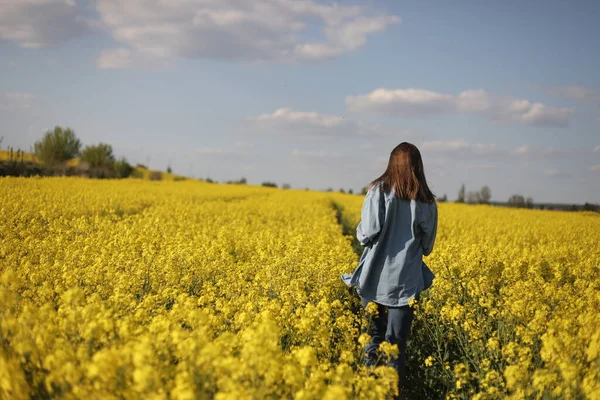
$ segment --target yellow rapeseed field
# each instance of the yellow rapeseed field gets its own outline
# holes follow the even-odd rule
[[[418,398],[528,399],[532,398],[577,399],[600,399],[600,214],[510,209],[482,205],[440,204],[438,237],[434,251],[425,261],[437,275],[434,284],[420,304],[408,348],[409,368],[413,368],[412,379]],[[359,222],[362,199],[338,196],[337,202],[343,210],[347,225],[354,226]]]
[[[355,268],[357,259],[351,236],[360,216],[362,196],[275,189],[240,185],[215,185],[195,181],[153,182],[132,179],[100,181],[72,178],[0,178],[0,398],[126,399],[386,399],[396,390],[394,369],[382,366],[370,371],[361,364],[364,322],[356,298],[349,294],[338,276]],[[422,398],[600,398],[600,232],[600,216],[589,213],[566,213],[441,204],[438,238],[434,253],[426,260],[437,276],[433,286],[420,302],[409,346],[409,373],[415,396]]]
[[[194,182],[100,181],[70,178],[0,178],[0,397],[9,398],[44,397],[90,399],[253,399],[257,398],[338,399],[351,396],[379,400],[394,389],[395,372],[384,366],[372,373],[357,367],[360,320],[352,311],[351,298],[339,280],[339,274],[352,268],[356,257],[342,234],[329,198],[325,194]]]
[[[0,150],[0,161],[20,161],[37,163],[39,162],[36,156],[32,153],[26,152],[19,150],[13,150],[12,152],[8,150]]]

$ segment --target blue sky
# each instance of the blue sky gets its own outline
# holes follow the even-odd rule
[[[427,176],[435,193],[454,199],[462,182],[471,191],[490,185],[493,200],[503,201],[516,192],[543,202],[600,203],[600,54],[599,2],[508,1],[500,2],[347,1],[279,0],[175,0],[168,2],[157,0],[7,0],[0,9],[0,135],[3,147],[29,149],[44,131],[56,125],[73,127],[84,144],[111,143],[116,154],[161,170],[170,164],[174,171],[188,176],[226,180],[245,177],[254,185],[268,180],[298,188],[358,190],[384,171],[391,148],[403,141],[409,141],[421,148]]]

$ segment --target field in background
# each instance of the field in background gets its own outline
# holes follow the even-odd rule
[[[38,159],[34,154],[20,151],[20,150],[16,151],[0,150],[0,161],[21,161],[28,162],[39,163]]]
[[[265,188],[242,185],[213,185],[197,181],[161,182],[67,178],[0,178],[0,361],[0,397],[107,398],[206,398],[385,399],[393,390],[395,373],[383,365],[372,373],[361,366],[360,345],[365,340],[358,300],[346,291],[338,274],[354,270],[360,248],[352,238],[361,213],[362,196]],[[600,322],[595,311],[600,308],[600,215],[592,213],[570,213],[447,204],[440,204],[439,232],[434,254],[425,259],[437,277],[418,307],[409,348],[409,380],[416,398],[593,398],[600,390]]]

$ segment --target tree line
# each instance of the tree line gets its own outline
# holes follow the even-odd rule
[[[8,149],[8,160],[3,160],[0,164],[0,176],[12,175],[21,176],[31,176],[35,175],[48,176],[66,175],[85,176],[93,178],[124,178],[130,176],[136,170],[125,157],[117,158],[114,154],[112,146],[105,143],[83,146],[80,139],[76,135],[73,129],[57,126],[53,129],[46,131],[42,138],[34,143],[32,151],[34,158],[30,157],[25,158],[25,152],[17,149],[16,153],[13,149]],[[69,162],[77,158],[79,162],[73,163]]]
[[[457,200],[456,198],[456,203],[478,204],[490,204],[491,198],[491,189],[486,185],[482,187],[479,191],[466,191],[466,187],[463,183],[459,190]],[[508,207],[525,208],[534,208],[534,203],[532,197],[525,198],[523,195],[515,194],[510,196],[506,204]]]
[[[75,158],[79,158],[79,163],[75,167],[76,171],[94,178],[124,178],[130,176],[134,169],[124,157],[116,159],[111,145],[104,143],[99,143],[95,145],[87,145],[84,147],[71,128],[63,128],[57,125],[54,129],[46,132],[41,140],[34,143],[34,154],[42,163],[46,167],[56,171],[65,170],[67,162]]]

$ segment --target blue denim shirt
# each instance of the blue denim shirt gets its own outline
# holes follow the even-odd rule
[[[437,230],[437,203],[428,204],[413,200],[403,200],[397,197],[389,190],[383,191],[379,185],[367,191],[361,211],[361,220],[356,229],[357,238],[364,247],[358,266],[352,274],[343,274],[342,279],[349,286],[356,286],[358,294],[365,299],[386,306],[398,307],[407,305],[409,300],[431,286],[435,276],[423,260],[423,256],[429,255],[433,249]]]

